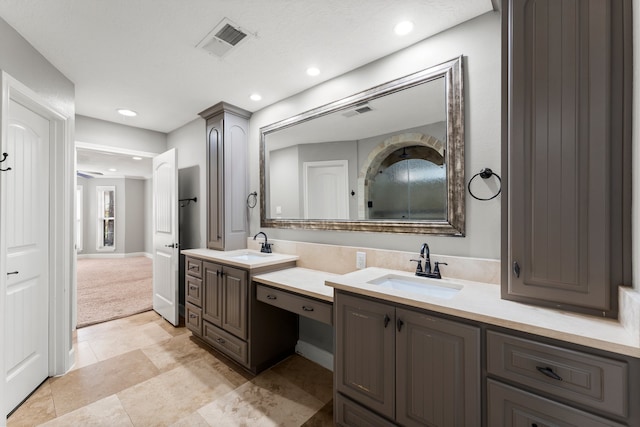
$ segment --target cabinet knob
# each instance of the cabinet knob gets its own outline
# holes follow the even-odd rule
[[[516,260],[513,264],[513,273],[518,279],[520,276],[520,272],[521,270],[519,265],[517,261]]]
[[[397,322],[397,328],[398,332],[400,332],[402,327],[404,324],[404,322],[400,319],[398,319]]]
[[[217,338],[216,341],[217,342],[221,344],[224,344],[225,342],[225,340],[221,338]]]
[[[390,318],[387,313],[386,315],[385,313],[384,320],[384,327],[385,329],[388,325],[391,319]]]

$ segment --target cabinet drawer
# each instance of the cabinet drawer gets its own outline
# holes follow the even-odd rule
[[[202,280],[188,275],[186,275],[185,282],[186,289],[185,290],[186,297],[186,301],[195,305],[202,308]]]
[[[561,426],[590,427],[622,427],[623,425],[532,394],[524,391],[489,380],[487,385],[488,421],[488,426],[518,427],[533,426],[542,427]]]
[[[202,261],[198,259],[187,257],[185,261],[185,268],[187,275],[194,276],[192,277],[202,278]]]
[[[345,397],[338,392],[335,396],[335,403],[336,421],[339,426],[358,427],[391,427],[395,425],[360,405]]]
[[[257,285],[256,294],[257,299],[263,302],[298,314],[330,325],[333,325],[333,305],[328,303],[324,303],[314,299],[301,296],[261,285]]]
[[[248,361],[248,354],[247,343],[230,334],[206,321],[203,321],[203,339],[208,343],[218,350],[244,365],[247,365]]]
[[[198,336],[202,336],[202,310],[191,303],[187,302],[185,306],[186,314],[186,327]]]
[[[589,354],[540,343],[495,332],[487,331],[487,369],[489,373],[527,386],[595,409],[624,417],[628,416],[628,367],[626,363]]]

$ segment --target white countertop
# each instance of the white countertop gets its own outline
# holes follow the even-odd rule
[[[230,251],[222,251],[207,249],[188,249],[181,251],[181,254],[215,262],[247,269],[250,269],[275,265],[285,262],[296,261],[300,258],[295,255],[289,255],[277,253],[266,254],[255,250],[245,249]],[[243,255],[246,259],[242,259]]]
[[[340,275],[326,272],[296,267],[258,275],[253,277],[254,281],[270,286],[284,290],[308,296],[330,302],[333,302],[333,287],[325,285],[325,281],[333,278],[340,277]]]
[[[415,277],[412,273],[376,268],[368,268],[343,275],[334,275],[327,279],[326,285],[341,290],[382,299],[388,301],[503,327],[634,357],[640,357],[640,339],[636,338],[616,320],[565,312],[501,299],[500,294],[500,286],[491,284],[460,280],[455,282],[463,285],[463,289],[450,299],[430,297],[404,291],[387,289],[367,282],[390,273],[411,278]]]

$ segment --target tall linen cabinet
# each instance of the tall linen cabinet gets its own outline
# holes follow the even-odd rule
[[[198,114],[206,120],[207,168],[207,248],[218,250],[230,250],[246,248],[246,240],[249,228],[248,224],[246,200],[248,193],[248,170],[247,166],[248,150],[248,131],[250,112],[226,103],[221,102]]]
[[[502,12],[503,26],[503,157],[502,170],[509,180],[504,180],[502,247],[502,294],[504,298],[611,317],[617,316],[617,286],[631,284],[631,207],[631,0],[504,0]]]

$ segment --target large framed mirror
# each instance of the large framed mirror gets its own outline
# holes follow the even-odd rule
[[[463,60],[459,57],[442,64],[403,77],[264,127],[260,129],[260,181],[261,227],[285,228],[431,234],[457,236],[464,236],[465,228]]]

